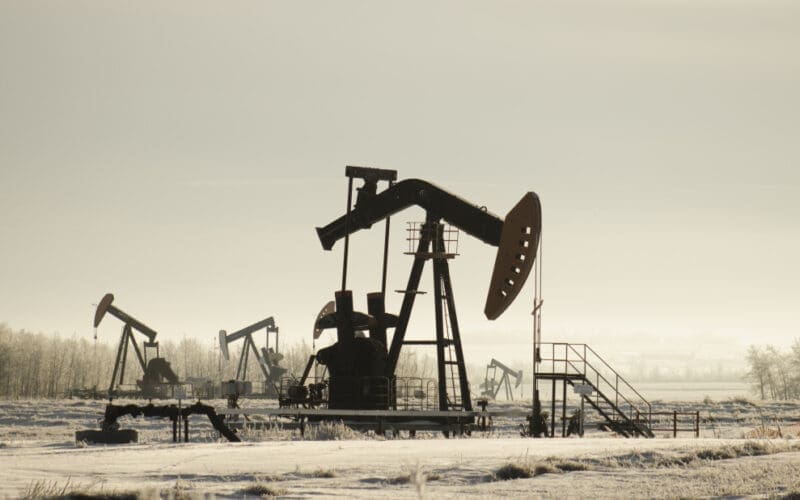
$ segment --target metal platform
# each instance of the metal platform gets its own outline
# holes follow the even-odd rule
[[[285,429],[300,429],[303,433],[307,425],[315,425],[325,422],[341,422],[349,427],[359,430],[371,430],[381,433],[388,431],[396,432],[401,431],[430,431],[443,432],[447,435],[464,434],[473,431],[483,431],[488,430],[486,423],[495,417],[524,417],[530,414],[527,410],[479,411],[467,411],[361,410],[320,409],[289,408],[232,409],[225,408],[217,411],[221,415],[241,415],[245,416],[260,415],[269,417],[291,419],[289,422],[281,422],[280,426]]]

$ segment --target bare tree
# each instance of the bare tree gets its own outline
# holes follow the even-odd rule
[[[780,399],[785,400],[800,397],[800,339],[796,339],[789,352],[782,352],[772,345],[761,348],[754,346],[750,346],[746,358],[748,369],[746,373],[746,379],[750,381],[754,391],[763,399]]]
[[[765,358],[762,350],[755,346],[749,346],[746,360],[748,365],[748,369],[745,376],[753,385],[755,392],[759,393],[762,400],[766,398],[766,392],[768,388],[768,377],[769,365],[764,362]]]

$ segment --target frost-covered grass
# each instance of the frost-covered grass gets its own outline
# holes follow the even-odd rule
[[[675,402],[654,401],[652,410],[656,412],[677,410],[683,412],[699,412],[701,420],[701,437],[724,438],[763,438],[800,437],[800,401],[777,401],[765,402],[739,398],[714,401]],[[24,445],[35,442],[64,443],[74,440],[74,431],[81,429],[98,428],[106,402],[102,400],[34,400],[0,401],[0,448]],[[373,433],[363,433],[345,429],[339,424],[308,425],[304,436],[296,429],[290,429],[279,422],[270,422],[256,415],[248,420],[238,434],[247,442],[269,441],[383,439]],[[140,443],[172,442],[171,424],[167,419],[120,418],[121,427],[137,429]],[[473,433],[473,438],[518,437],[523,416],[512,417],[495,417],[493,430],[489,433]],[[220,438],[205,417],[193,416],[190,420],[190,441],[195,442],[218,442]],[[524,401],[491,403],[489,409],[509,410],[526,413],[529,403]],[[610,435],[597,430],[597,425],[602,419],[587,409],[586,435],[597,437]],[[271,400],[241,400],[243,408],[274,408],[277,403]],[[429,438],[440,439],[441,434],[417,432],[417,439]],[[576,407],[577,401],[570,400],[567,410],[569,415]],[[226,406],[223,400],[214,400],[207,403],[220,407]],[[681,432],[678,437],[692,437],[692,432]],[[659,437],[671,437],[671,432],[661,432]],[[141,404],[147,403],[139,400],[130,402]],[[120,405],[130,401],[114,401]]]
[[[254,425],[238,431],[244,442],[232,444],[220,439],[203,416],[190,420],[190,444],[172,444],[170,421],[139,418],[121,420],[123,427],[139,430],[139,445],[97,446],[74,442],[74,430],[98,427],[105,401],[0,401],[0,498],[26,496],[30,498],[59,497],[71,492],[89,498],[113,498],[132,494],[139,498],[201,498],[207,495],[238,498],[283,493],[290,497],[325,496],[373,498],[458,498],[467,495],[492,496],[556,496],[568,490],[572,496],[671,497],[768,495],[777,498],[800,491],[800,441],[790,432],[800,417],[800,404],[735,400],[680,403],[656,403],[686,411],[700,411],[704,420],[702,436],[715,439],[665,439],[621,439],[591,428],[585,439],[528,439],[519,437],[519,417],[497,417],[493,433],[446,439],[439,433],[417,433],[416,437],[391,438],[352,430],[339,421],[307,426],[303,437],[297,429],[271,424],[266,419],[250,418]],[[495,408],[524,410],[524,403],[496,403]],[[243,401],[245,408],[269,405],[275,402]],[[752,433],[772,439],[739,439]]]
[[[800,442],[747,441],[740,444],[723,444],[711,447],[702,447],[682,450],[652,451],[642,452],[636,451],[620,455],[612,455],[604,457],[580,457],[569,459],[561,457],[550,457],[542,459],[535,459],[525,456],[507,463],[495,470],[490,479],[502,480],[525,479],[547,474],[581,471],[607,471],[613,469],[641,469],[700,466],[709,461],[734,459],[742,457],[750,457],[800,451]]]
[[[136,500],[149,496],[143,492],[104,491],[97,489],[92,485],[73,485],[69,479],[61,485],[58,481],[52,481],[43,480],[32,482],[21,492],[20,497],[27,500],[55,499],[116,500]]]
[[[364,439],[365,434],[354,430],[340,422],[321,422],[323,423],[307,427],[305,434],[305,439],[317,441],[326,440],[343,440]]]

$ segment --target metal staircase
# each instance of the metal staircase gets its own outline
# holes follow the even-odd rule
[[[561,381],[563,385],[562,413],[566,413],[566,389],[568,385],[573,387],[578,384],[587,385],[592,388],[592,394],[579,396],[604,418],[606,428],[626,437],[654,437],[652,429],[652,420],[653,414],[651,404],[642,396],[598,354],[586,344],[554,343],[541,343],[539,351],[540,359],[535,376],[538,381],[551,380],[553,389],[552,408],[551,418],[553,435],[555,431],[556,395],[556,382]]]

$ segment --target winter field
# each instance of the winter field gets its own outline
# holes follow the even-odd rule
[[[358,433],[338,424],[309,429],[305,436],[282,428],[241,430],[242,444],[221,441],[203,416],[192,416],[189,444],[172,444],[171,426],[168,420],[121,419],[123,427],[139,430],[139,444],[91,446],[74,441],[75,430],[96,428],[104,407],[104,401],[59,400],[0,401],[0,497],[66,496],[79,494],[158,498],[279,496],[289,498],[323,497],[358,498],[454,498],[470,495],[485,497],[659,497],[756,496],[779,497],[800,493],[800,402],[756,403],[740,398],[716,402],[656,403],[654,411],[669,408],[701,412],[701,438],[682,432],[678,438],[624,439],[597,430],[588,413],[586,438],[524,439],[517,431],[522,419],[496,418],[493,432],[449,439],[430,432],[392,438]],[[275,403],[264,400],[246,400],[241,407],[258,409]],[[497,403],[494,409],[524,409],[524,403]],[[224,401],[212,401],[217,408],[224,407]]]

